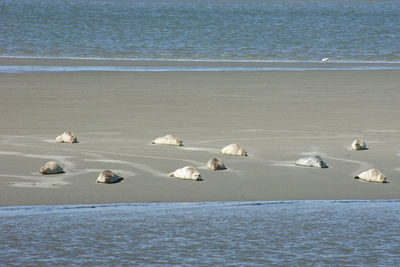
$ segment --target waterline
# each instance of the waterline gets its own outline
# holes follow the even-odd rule
[[[37,62],[34,60],[28,60],[27,64],[13,63],[0,64],[0,73],[52,73],[75,72],[229,72],[236,71],[240,72],[287,71],[366,71],[393,70],[400,70],[400,63],[394,63],[331,63],[327,64],[304,62],[277,63],[261,62],[224,62],[202,61],[143,61],[128,61],[127,65],[125,61],[111,60],[98,61],[96,60],[69,60],[62,62],[58,62],[52,59],[51,62]],[[37,59],[40,61],[44,59]]]

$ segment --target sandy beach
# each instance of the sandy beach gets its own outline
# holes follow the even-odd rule
[[[204,201],[321,199],[391,199],[400,197],[400,123],[400,70],[372,71],[325,71],[280,71],[248,72],[244,71],[194,72],[82,72],[0,74],[0,206],[107,203]],[[199,170],[204,180],[198,182],[169,178],[166,174],[189,164]],[[386,175],[390,183],[378,184],[355,181],[353,176],[371,168],[376,168]],[[306,155],[320,155],[330,168],[320,169],[294,166],[294,161]],[[110,185],[95,183],[99,173],[107,168],[126,178],[122,183]],[[177,147],[151,145],[152,139],[170,133],[174,134],[183,140],[184,147]],[[238,143],[248,151],[249,157],[219,155],[219,149],[232,143]],[[63,165],[65,173],[57,175],[40,175],[39,168],[51,159]],[[73,131],[80,141],[76,144],[56,144],[55,137],[65,131]],[[218,171],[207,170],[205,163],[215,155],[222,158],[228,170]],[[370,149],[364,151],[351,151],[350,146],[355,138],[362,138]],[[8,64],[10,60],[2,59],[1,63]]]

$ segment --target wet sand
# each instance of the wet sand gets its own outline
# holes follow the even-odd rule
[[[0,74],[0,206],[24,205],[200,201],[323,199],[391,199],[400,197],[400,123],[400,70],[373,71],[325,71],[321,71],[213,72],[80,72]],[[199,170],[204,180],[199,182],[169,178],[166,174],[189,164]],[[353,176],[372,167],[377,168],[386,175],[390,183],[378,184],[355,181]],[[294,166],[294,162],[301,157],[317,153],[328,163],[329,169],[319,169]],[[107,168],[126,178],[123,182],[111,185],[97,184],[96,179],[99,173]],[[183,140],[184,147],[176,147],[152,145],[151,140],[172,132]],[[222,147],[236,142],[248,151],[249,157],[228,156],[217,153]],[[51,159],[63,165],[65,173],[57,175],[40,175],[39,168]],[[80,141],[76,144],[55,144],[55,137],[68,129],[76,133]],[[222,158],[228,170],[218,171],[206,170],[205,163],[215,155]],[[362,138],[370,149],[364,151],[351,151],[350,146],[355,138]]]

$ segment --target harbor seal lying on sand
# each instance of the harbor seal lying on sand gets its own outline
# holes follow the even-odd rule
[[[320,156],[316,155],[316,156],[307,157],[298,159],[295,163],[295,165],[306,167],[312,167],[325,168],[329,167],[327,165]]]
[[[76,143],[78,142],[77,138],[74,134],[74,133],[70,131],[67,131],[65,132],[59,136],[56,137],[56,142],[59,143]]]
[[[183,179],[194,180],[198,181],[202,180],[200,173],[193,167],[191,166],[187,166],[176,170],[168,175],[170,177],[174,177]]]
[[[152,141],[153,144],[169,145],[176,146],[183,146],[182,142],[179,138],[174,135],[170,134],[165,135],[167,136],[159,137],[157,138]]]
[[[214,158],[210,159],[207,163],[207,168],[213,170],[222,170],[226,169],[225,165],[224,164],[220,158]]]
[[[226,146],[220,150],[220,153],[229,155],[246,156],[247,156],[247,154],[246,150],[240,147],[239,145],[235,144],[231,144],[227,146]]]
[[[355,139],[357,140],[354,140],[351,146],[353,150],[365,150],[367,149],[366,144],[363,140],[359,139]]]
[[[369,182],[382,183],[387,183],[387,181],[385,175],[380,172],[379,170],[375,169],[370,169],[370,170],[362,172],[357,176],[354,177],[354,179],[358,179]]]
[[[116,174],[109,170],[105,170],[100,173],[96,181],[98,183],[117,183],[123,180],[124,178]]]
[[[62,167],[56,162],[52,161],[50,161],[45,164],[45,165],[41,167],[40,172],[40,173],[45,174],[55,174],[64,173],[64,171]]]

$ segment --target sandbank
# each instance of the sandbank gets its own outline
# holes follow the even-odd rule
[[[315,199],[395,199],[400,197],[400,126],[398,118],[400,113],[400,70],[371,71],[310,70],[306,71],[238,71],[104,72],[14,73],[0,73],[0,206],[148,202],[233,201]],[[386,175],[390,184],[375,184],[356,181],[353,176],[370,168],[377,168]],[[199,170],[204,180],[199,182],[169,178],[166,174],[189,164]],[[293,163],[302,156],[318,154],[327,162],[329,168],[323,169],[296,167]],[[96,179],[99,173],[107,168],[126,178],[123,182],[111,185],[97,184]],[[183,140],[184,147],[176,147],[152,145],[151,140],[169,133],[174,134]],[[40,175],[39,168],[49,160],[59,161],[66,173],[57,175]],[[239,144],[248,151],[248,157],[229,156],[218,153],[221,148],[232,143]],[[73,131],[79,138],[78,144],[56,144],[55,137],[65,131]],[[216,171],[208,170],[205,165],[209,159],[216,156],[222,158],[228,170]],[[370,149],[363,151],[351,151],[352,140],[362,138]],[[22,64],[16,59],[0,59],[0,64]],[[49,64],[32,58],[26,65]],[[68,63],[57,61],[61,66]]]

